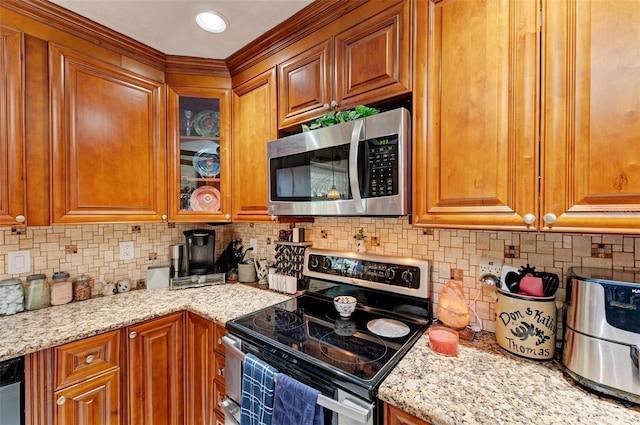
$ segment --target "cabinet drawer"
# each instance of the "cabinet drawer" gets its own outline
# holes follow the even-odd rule
[[[215,378],[216,382],[221,383],[224,387],[225,379],[225,356],[222,355],[216,352],[214,355],[214,368]]]
[[[215,351],[219,353],[224,355],[225,351],[225,347],[222,343],[222,336],[226,335],[227,333],[225,326],[219,324],[215,324]]]
[[[108,370],[112,368],[120,366],[120,331],[114,331],[88,338],[61,346],[54,348],[55,374],[55,389],[58,390],[69,385],[82,381],[90,377]]]

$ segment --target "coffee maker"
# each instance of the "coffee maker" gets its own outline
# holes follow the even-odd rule
[[[204,275],[214,273],[215,255],[215,231],[206,229],[194,229],[183,232],[186,238],[185,253],[186,258],[185,265],[185,276],[196,275]]]

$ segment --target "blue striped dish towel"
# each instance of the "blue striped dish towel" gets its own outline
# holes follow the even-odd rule
[[[253,355],[249,353],[245,355],[243,363],[242,393],[241,408],[241,425],[271,425],[272,419],[275,381],[275,377],[278,371]]]
[[[272,425],[322,425],[324,422],[324,408],[316,403],[320,392],[284,374],[277,374]]]

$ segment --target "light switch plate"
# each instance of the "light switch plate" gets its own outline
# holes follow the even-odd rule
[[[15,274],[26,273],[31,272],[31,264],[30,251],[26,250],[19,251],[12,251],[8,252],[8,274]]]

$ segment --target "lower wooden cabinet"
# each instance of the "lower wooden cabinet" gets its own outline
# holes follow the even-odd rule
[[[215,329],[214,323],[188,311],[186,318],[186,339],[187,343],[186,356],[186,381],[187,423],[195,425],[210,425],[214,423],[215,395],[214,382],[215,378],[214,361]]]
[[[118,368],[106,373],[54,393],[55,404],[55,423],[59,425],[121,425],[121,382],[120,369]]]
[[[184,369],[183,342],[184,324],[183,313],[177,313],[126,328],[127,342],[127,392],[129,425],[184,425]]]
[[[25,355],[25,379],[26,425],[224,425],[224,416],[219,404],[225,394],[225,353],[221,338],[226,332],[223,326],[190,312],[180,312],[35,353]]]
[[[121,425],[123,416],[122,406],[121,361],[121,331],[112,331],[57,347],[53,350],[54,366],[54,425]]]
[[[416,417],[392,405],[385,403],[384,412],[384,425],[432,425],[426,421]]]

